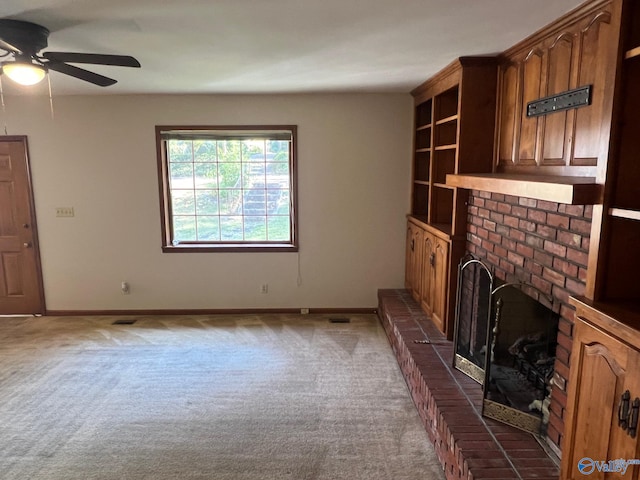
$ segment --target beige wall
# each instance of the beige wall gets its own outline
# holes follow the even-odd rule
[[[52,121],[46,95],[6,97],[8,134],[28,135],[47,304],[47,309],[111,309],[375,307],[377,289],[403,286],[405,219],[409,201],[411,130],[411,96],[378,94],[234,96],[103,96],[54,98],[55,117]],[[299,212],[300,253],[236,253],[162,254],[154,126],[158,124],[298,124]],[[55,207],[74,207],[74,218],[56,218]],[[126,297],[120,291],[121,281],[130,281],[132,293]],[[269,294],[259,294],[261,283],[269,283]],[[298,284],[298,264],[302,282]]]

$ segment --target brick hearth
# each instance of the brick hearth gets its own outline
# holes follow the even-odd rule
[[[378,314],[391,344],[417,409],[444,469],[447,480],[475,480],[520,479],[557,480],[559,476],[558,468],[533,435],[481,416],[482,390],[480,385],[452,367],[453,344],[442,335],[406,290],[380,290],[378,294],[379,304]],[[417,343],[426,340],[430,343]]]

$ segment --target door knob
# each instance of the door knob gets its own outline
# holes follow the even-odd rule
[[[25,248],[30,248],[32,247],[32,243],[30,242],[24,242],[23,245]]]
[[[24,225],[23,223],[23,228],[27,229],[29,228],[29,224],[25,223]]]

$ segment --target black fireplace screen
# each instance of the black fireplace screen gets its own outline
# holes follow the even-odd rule
[[[554,310],[553,299],[531,286],[520,283],[504,283],[494,279],[488,267],[478,260],[466,258],[460,263],[456,313],[456,328],[454,334],[454,366],[482,384],[484,393],[483,410],[484,415],[534,433],[543,433],[548,419],[548,409],[554,365],[559,315]],[[531,294],[535,295],[540,301],[532,298]]]
[[[459,268],[456,309],[456,318],[454,334],[454,366],[481,384],[485,381],[486,354],[489,337],[489,322],[491,307],[491,295],[493,287],[493,278],[487,267],[481,262],[470,257],[465,257],[460,264]]]

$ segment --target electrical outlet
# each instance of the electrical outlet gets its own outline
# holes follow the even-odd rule
[[[130,286],[128,282],[127,283],[126,281],[121,283],[121,288],[122,294],[127,295],[129,295],[131,292]]]
[[[266,284],[262,284],[260,288],[260,293],[263,294],[267,294],[268,292],[268,284],[264,283]]]
[[[56,217],[74,217],[74,208],[72,207],[56,207]]]
[[[309,314],[310,311],[309,308],[301,308],[300,311],[301,314]]]

